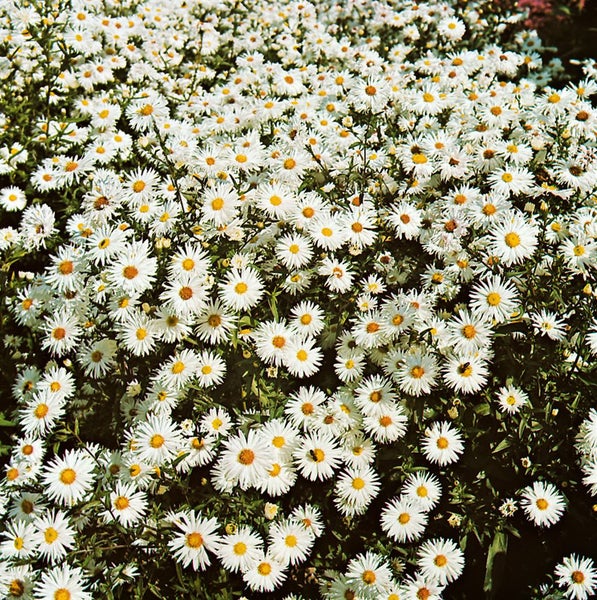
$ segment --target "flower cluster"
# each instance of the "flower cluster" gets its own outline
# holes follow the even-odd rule
[[[318,589],[324,598],[436,598],[464,572],[466,536],[473,534],[485,544],[492,528],[517,531],[503,499],[519,493],[527,520],[546,528],[561,520],[567,500],[550,481],[563,476],[556,454],[544,454],[534,466],[528,454],[548,453],[543,438],[559,448],[558,408],[577,394],[571,422],[587,415],[590,401],[582,395],[589,355],[597,352],[597,322],[591,320],[597,300],[597,113],[590,99],[597,91],[597,72],[586,64],[584,81],[561,88],[552,83],[558,64],[544,64],[537,34],[515,30],[516,17],[487,16],[483,4],[451,2],[248,3],[208,0],[58,0],[33,2],[3,2],[2,21],[0,169],[2,282],[8,311],[16,430],[1,486],[0,590],[9,597],[83,600],[111,592],[137,597],[176,585],[195,597],[214,597],[215,588],[269,592]],[[594,446],[587,451],[586,482],[596,487]],[[511,42],[500,41],[510,27]]]

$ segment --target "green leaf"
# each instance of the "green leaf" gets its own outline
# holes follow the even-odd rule
[[[492,453],[495,454],[503,451],[512,445],[508,438],[504,438],[493,450]]]
[[[502,531],[497,531],[494,536],[492,543],[488,551],[483,589],[486,593],[488,598],[495,598],[497,590],[495,586],[496,581],[500,578],[502,572],[505,566],[504,560],[508,545],[508,535]]]

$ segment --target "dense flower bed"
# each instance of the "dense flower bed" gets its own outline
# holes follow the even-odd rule
[[[0,136],[3,365],[12,392],[14,432],[0,490],[0,588],[4,597],[64,600],[96,598],[210,598],[252,597],[396,600],[493,596],[510,585],[509,597],[587,598],[597,587],[597,576],[588,547],[595,542],[591,495],[597,494],[597,413],[594,407],[597,285],[597,113],[590,99],[597,90],[597,72],[586,62],[582,82],[555,85],[561,64],[543,61],[541,39],[519,26],[523,16],[488,11],[483,3],[346,2],[341,3],[181,0],[33,0],[27,4],[2,0]],[[517,581],[501,582],[500,566],[515,546],[540,549],[540,575],[532,564]]]

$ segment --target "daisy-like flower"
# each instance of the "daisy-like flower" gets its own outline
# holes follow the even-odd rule
[[[301,340],[297,339],[291,340],[285,348],[284,355],[284,363],[290,373],[296,377],[309,377],[319,371],[320,366],[323,358],[321,350],[312,338],[307,337]]]
[[[159,371],[157,378],[160,381],[167,387],[171,387],[177,390],[184,388],[191,379],[195,377],[199,369],[199,358],[196,352],[186,348],[170,358]]]
[[[129,483],[117,482],[115,489],[110,493],[109,502],[109,508],[103,514],[104,518],[108,521],[116,520],[125,527],[130,527],[135,525],[143,519],[147,509],[147,498],[145,493],[137,490],[136,485]]]
[[[227,570],[233,572],[245,572],[254,567],[263,555],[263,541],[261,537],[248,526],[240,526],[236,532],[222,537],[215,551],[223,567]]]
[[[464,554],[452,540],[439,538],[426,541],[419,549],[417,564],[424,576],[436,581],[441,585],[453,582],[461,575],[464,567]]]
[[[208,552],[215,552],[218,546],[220,537],[216,532],[219,524],[216,518],[205,519],[200,512],[190,511],[176,513],[170,517],[170,521],[178,528],[173,539],[168,544],[173,553],[174,558],[181,562],[184,568],[191,565],[195,571],[204,570],[211,564]]]
[[[360,554],[348,562],[346,574],[347,581],[360,593],[367,597],[380,597],[390,585],[392,581],[392,576],[390,568],[384,559],[380,556],[372,552],[367,552],[364,554]]]
[[[21,598],[24,600],[31,600],[32,596],[31,593],[33,588],[34,576],[29,565],[9,567],[5,566],[0,574],[0,596],[7,598]]]
[[[47,496],[65,506],[72,506],[84,499],[93,485],[94,479],[93,473],[96,464],[86,451],[78,450],[69,450],[60,458],[56,457],[47,467],[42,480],[45,486]]]
[[[444,368],[444,380],[448,386],[458,392],[466,394],[471,394],[479,391],[485,386],[489,372],[485,361],[477,356],[471,356],[465,357],[455,356],[450,358]]]
[[[321,263],[317,273],[326,277],[325,284],[330,291],[342,293],[346,292],[352,287],[354,275],[350,268],[349,264],[343,261],[333,260],[329,258],[325,258]]]
[[[365,379],[354,389],[354,404],[366,415],[373,415],[375,416],[383,414],[385,411],[394,407],[397,400],[397,395],[393,388],[391,381],[381,376],[375,375]]]
[[[207,413],[202,416],[199,426],[201,431],[209,435],[215,435],[221,437],[225,437],[234,425],[234,422],[229,413],[224,408],[215,406],[211,408]]]
[[[483,318],[497,323],[501,323],[508,320],[517,307],[518,303],[518,293],[514,285],[510,281],[505,281],[498,276],[493,276],[484,281],[475,284],[470,294],[471,302],[471,308],[474,313],[478,314]]]
[[[564,592],[568,598],[576,600],[586,600],[597,591],[597,571],[593,562],[590,558],[582,557],[573,554],[563,559],[556,567],[555,572],[558,586],[564,589]]]
[[[51,430],[64,413],[65,409],[65,401],[50,395],[46,392],[36,394],[33,398],[28,401],[23,408],[19,410],[19,418],[25,434],[43,437],[45,433]]]
[[[435,580],[425,576],[420,573],[416,573],[414,576],[406,578],[404,581],[404,596],[405,600],[419,600],[423,598],[427,600],[442,600],[442,593],[445,587]]]
[[[279,239],[276,245],[276,255],[285,267],[289,269],[299,269],[307,264],[311,261],[313,254],[313,247],[311,242],[308,237],[295,233],[293,234],[286,234]]]
[[[372,436],[375,441],[382,443],[391,443],[404,436],[408,419],[402,406],[398,405],[389,405],[378,412],[365,415],[363,422],[364,429]]]
[[[428,519],[426,512],[420,505],[403,496],[392,500],[384,506],[381,515],[381,526],[384,531],[390,538],[399,543],[409,542],[418,540],[424,532],[427,525]]]
[[[215,345],[228,339],[230,333],[234,328],[233,316],[225,310],[220,302],[217,300],[208,303],[196,317],[195,322],[197,326],[195,331],[198,338],[202,341],[210,344]]]
[[[27,201],[24,191],[14,185],[10,187],[2,188],[0,191],[0,206],[5,210],[10,212],[23,210],[25,208]]]
[[[402,492],[404,497],[422,508],[426,512],[430,511],[436,506],[440,499],[442,490],[441,485],[437,477],[430,473],[418,472],[409,475],[404,483]]]
[[[219,227],[227,224],[234,220],[237,214],[237,210],[240,203],[238,195],[232,185],[225,183],[220,183],[208,189],[203,196],[203,201],[202,210],[204,218]]]
[[[33,540],[41,557],[48,560],[52,563],[58,562],[62,558],[67,555],[68,551],[74,546],[75,534],[75,530],[70,526],[67,515],[61,511],[54,511],[50,510],[45,514],[34,521],[35,531],[33,535]]]
[[[200,354],[198,358],[198,364],[196,374],[198,382],[201,387],[209,387],[220,384],[224,379],[226,371],[226,365],[224,361],[220,356],[213,352],[204,350]]]
[[[123,321],[117,326],[118,337],[124,347],[135,356],[144,356],[150,353],[155,347],[159,340],[156,327],[155,321],[144,312],[134,309],[123,317]]]
[[[336,469],[340,466],[341,456],[341,452],[336,443],[334,438],[327,432],[315,432],[307,435],[302,439],[297,448],[293,453],[299,472],[306,478],[312,481],[330,479],[334,474]]]
[[[182,443],[180,431],[176,424],[166,415],[151,415],[135,429],[133,438],[135,454],[140,461],[155,465],[162,465],[166,462],[175,458]]]
[[[314,535],[297,521],[291,519],[280,522],[273,523],[270,528],[268,536],[269,546],[269,552],[272,557],[283,565],[295,565],[304,562],[308,557],[315,539]]]
[[[506,413],[513,414],[517,413],[524,405],[528,403],[528,395],[521,389],[512,385],[504,386],[499,389],[497,395],[497,400],[501,411]]]
[[[392,368],[391,373],[393,378],[398,381],[401,390],[406,393],[415,396],[419,396],[425,394],[429,394],[436,383],[438,371],[437,361],[432,354],[421,349],[417,349],[407,353],[402,353],[397,357],[398,367]]]
[[[290,325],[299,337],[303,338],[308,336],[315,337],[322,331],[325,325],[323,310],[315,303],[308,301],[303,301],[293,307],[290,314]]]
[[[562,341],[566,336],[566,331],[567,325],[565,321],[555,313],[542,308],[542,311],[531,313],[530,315],[533,328],[537,334],[545,336],[555,341]]]
[[[521,505],[528,519],[534,523],[535,525],[549,527],[559,521],[566,507],[566,502],[564,497],[553,484],[547,482],[537,481],[522,490],[522,496]]]
[[[538,228],[534,225],[529,224],[520,215],[514,215],[513,217],[493,227],[490,234],[490,248],[494,255],[507,267],[512,265],[521,263],[532,256],[536,248],[537,242]]]
[[[261,592],[272,592],[283,583],[287,576],[281,563],[273,558],[269,553],[266,554],[260,551],[259,556],[255,562],[243,573],[243,580],[251,590]]]
[[[75,381],[72,373],[61,367],[53,367],[44,373],[41,379],[37,384],[37,388],[41,394],[45,394],[49,398],[55,398],[61,401],[67,400],[72,397],[76,390]]]
[[[73,567],[67,564],[55,567],[41,574],[41,579],[35,587],[35,597],[41,600],[51,599],[56,600],[92,600],[93,597],[91,592],[86,591],[88,584],[82,570],[78,567]]]
[[[60,357],[66,354],[78,344],[81,334],[81,330],[79,326],[78,319],[66,309],[62,309],[56,315],[46,318],[43,329],[47,336],[42,343],[42,348],[48,349],[51,353]]]
[[[35,529],[31,523],[19,519],[14,521],[8,521],[2,535],[4,539],[0,544],[0,556],[4,559],[25,559],[30,556],[35,552],[35,548],[34,533]]]
[[[335,493],[335,505],[345,516],[350,516],[363,514],[367,509],[372,501],[378,494],[381,486],[379,476],[370,466],[348,468],[338,478],[334,489]]]
[[[289,417],[291,424],[297,427],[305,429],[314,423],[317,410],[322,404],[326,402],[326,395],[320,390],[312,386],[301,386],[298,390],[290,395],[286,403],[285,410],[285,414]]]
[[[224,447],[220,455],[219,463],[225,475],[228,479],[238,483],[239,487],[244,490],[256,485],[260,481],[268,476],[268,469],[271,465],[271,449],[269,445],[257,431],[251,429],[246,435],[242,432],[238,432],[237,435],[228,437],[224,443]]]
[[[130,294],[139,294],[151,287],[155,278],[157,267],[157,258],[150,255],[150,250],[148,242],[144,240],[127,243],[118,254],[108,268],[108,280],[119,289]]]
[[[473,354],[479,350],[490,345],[493,332],[486,322],[477,314],[471,314],[468,310],[463,310],[451,319],[448,324],[448,342],[456,353],[469,354]]]
[[[115,363],[114,357],[118,348],[117,341],[106,338],[102,338],[93,342],[85,347],[77,356],[79,362],[82,364],[85,374],[93,379],[99,379],[108,373],[113,367]]]
[[[207,292],[202,278],[197,275],[181,275],[175,280],[169,283],[160,297],[171,307],[175,314],[182,317],[193,316],[199,313],[205,305],[207,298]]]
[[[422,451],[430,462],[438,464],[442,466],[456,462],[460,457],[464,449],[461,433],[453,428],[450,423],[441,421],[433,424],[431,428],[426,431],[421,446]]]
[[[422,219],[420,211],[414,206],[406,201],[402,201],[396,205],[392,206],[388,219],[396,232],[398,238],[413,239],[418,235],[422,224]]]
[[[256,352],[260,359],[266,363],[276,366],[282,365],[285,359],[285,354],[294,336],[292,332],[285,323],[273,321],[267,321],[259,325],[254,332],[254,339],[256,347]]]
[[[264,287],[257,271],[250,267],[239,269],[232,269],[226,276],[226,280],[220,286],[220,290],[221,298],[224,304],[231,309],[239,311],[246,310],[258,304],[264,292]]]

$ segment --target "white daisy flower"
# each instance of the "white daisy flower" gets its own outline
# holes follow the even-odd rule
[[[437,422],[429,429],[425,433],[421,448],[426,457],[430,462],[438,464],[442,466],[456,462],[460,457],[464,449],[461,433],[453,428],[448,422]]]
[[[564,497],[553,484],[547,482],[537,481],[523,489],[521,494],[522,496],[521,505],[528,519],[540,527],[549,527],[559,521],[566,507],[566,502]]]
[[[183,567],[191,566],[196,571],[204,571],[211,563],[208,552],[215,552],[218,548],[220,537],[216,532],[219,524],[216,518],[207,519],[198,511],[190,510],[186,512],[179,512],[170,516],[169,520],[180,530],[175,532],[175,537],[167,543],[176,560],[181,562]]]
[[[597,591],[597,572],[593,560],[589,558],[578,556],[573,554],[563,559],[556,567],[555,572],[558,586],[564,589],[564,592],[568,598],[578,600],[586,600]]]
[[[435,581],[442,585],[455,581],[462,573],[464,566],[464,554],[452,540],[444,539],[434,539],[424,542],[418,551],[418,557],[417,564],[420,569],[423,576]]]
[[[410,542],[418,540],[424,532],[427,525],[428,519],[427,513],[420,505],[405,497],[398,497],[386,504],[381,514],[381,526],[384,531],[390,538],[399,543]]]
[[[47,496],[65,506],[72,506],[85,499],[94,482],[94,472],[96,464],[86,451],[80,450],[67,450],[61,458],[56,457],[47,466],[42,481],[45,486]]]
[[[41,600],[92,600],[93,596],[91,592],[85,591],[88,584],[82,570],[78,567],[73,567],[67,564],[54,567],[48,571],[42,573],[41,580],[35,585],[35,597]]]

